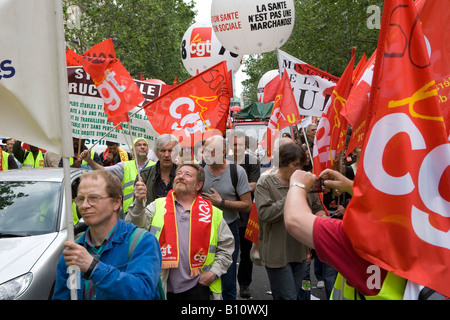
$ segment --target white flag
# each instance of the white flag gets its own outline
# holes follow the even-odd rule
[[[291,84],[300,115],[315,116],[320,117],[322,114],[327,104],[330,103],[330,97],[333,89],[339,79],[338,78],[312,66],[280,50],[277,50],[278,55],[279,71],[281,75],[284,71],[285,68],[288,73]]]
[[[69,157],[73,155],[70,121],[63,22],[62,5],[62,0],[0,0],[0,117],[1,121],[0,130],[1,135],[15,138],[32,145]]]

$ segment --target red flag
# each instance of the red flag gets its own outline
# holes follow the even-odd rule
[[[259,226],[258,213],[256,207],[255,202],[253,202],[252,207],[252,209],[250,213],[244,237],[255,244],[256,245],[258,245],[259,233]]]
[[[271,156],[272,145],[277,131],[289,126],[300,123],[302,119],[299,114],[296,102],[292,90],[289,75],[284,68],[284,70],[281,81],[278,87],[274,103],[268,125],[266,138],[268,138],[267,149],[267,155]]]
[[[154,129],[160,134],[167,133],[177,134],[186,138],[191,138],[196,134],[202,134],[207,130],[216,129],[225,134],[226,124],[230,102],[230,97],[226,62],[220,62],[214,66],[187,80],[174,88],[165,94],[154,100],[144,107],[145,112]]]
[[[366,56],[364,52],[363,55],[355,68],[353,72],[352,80],[352,84],[356,82],[356,79],[360,78],[360,77],[364,71],[364,68],[368,61]]]
[[[450,1],[419,0],[415,2],[416,6],[419,13],[420,20],[422,21],[422,28],[431,49],[430,56],[432,64],[433,76],[436,81],[436,86],[438,91],[440,103],[446,125],[447,133],[450,137],[450,50],[448,46],[450,42],[450,33],[448,30],[448,22],[450,19]]]
[[[438,1],[420,0],[415,2],[427,41],[430,47],[431,60],[433,71],[433,77],[436,81],[436,86],[438,90],[441,107],[446,125],[447,135],[450,135],[450,51],[445,47],[450,41],[450,33],[445,31],[447,28],[447,24],[450,19],[450,2],[446,1]],[[362,146],[367,128],[365,127],[371,86],[376,53],[376,50],[367,63],[363,74],[356,80],[343,111],[343,114],[351,125],[353,130],[347,151],[347,154],[351,152],[358,146]]]
[[[264,103],[268,103],[274,101],[277,93],[277,90],[279,86],[281,81],[281,76],[277,75],[264,86],[263,104]]]
[[[130,75],[120,62],[115,55],[112,39],[107,39],[91,48],[82,55],[81,60],[84,70],[90,75],[100,94],[104,102],[105,112],[108,116],[108,121],[116,125],[121,122],[125,122],[129,120],[128,111],[137,106],[145,100],[137,85]]]
[[[79,55],[69,48],[67,48],[66,51],[66,65],[69,66],[81,66],[81,58]]]
[[[354,194],[344,216],[344,228],[354,248],[359,255],[371,262],[398,275],[435,290],[445,295],[450,295],[450,262],[450,144],[447,138],[438,95],[420,21],[413,0],[392,0],[385,2],[379,39],[371,93],[367,135],[364,142],[353,189]]]
[[[347,155],[353,151],[358,146],[362,146],[366,129],[366,122],[368,106],[373,74],[373,70],[375,62],[376,51],[367,62],[362,70],[354,81],[354,84],[351,90],[346,103],[341,113],[352,127],[352,133],[349,144],[347,148]]]
[[[349,93],[352,86],[352,82],[354,63],[354,50],[353,50],[351,59],[347,67],[335,87],[331,96],[331,102],[325,109],[319,122],[315,138],[313,153],[313,162],[314,174],[319,175],[325,168],[333,168],[334,162],[339,152],[344,149],[347,129],[347,120],[341,115],[341,111],[346,102]]]

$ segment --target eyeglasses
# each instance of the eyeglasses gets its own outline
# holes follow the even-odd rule
[[[92,206],[94,206],[98,204],[100,200],[101,199],[110,198],[110,196],[106,196],[104,197],[96,195],[90,195],[87,197],[81,196],[77,196],[74,200],[75,203],[79,208],[82,204],[83,206],[84,201],[87,200],[88,204]]]

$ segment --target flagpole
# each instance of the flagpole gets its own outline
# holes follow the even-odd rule
[[[116,125],[105,134],[95,143],[89,148],[89,151],[94,147],[110,133],[115,129],[123,123],[120,123]],[[149,105],[149,103],[147,103],[147,104],[139,108],[138,110],[128,116],[131,117],[133,116]],[[130,132],[130,137],[131,135],[131,130]],[[130,131],[130,126],[129,129]],[[131,151],[131,148],[130,149]]]
[[[68,157],[62,157],[63,162],[64,182],[65,204],[66,229],[67,231],[67,241],[75,241],[73,216],[72,209],[72,196],[70,173],[70,161]],[[70,289],[70,294],[71,300],[77,300],[77,266],[69,266],[67,270],[68,274],[69,274],[68,285]]]
[[[130,138],[131,139],[133,155],[135,160],[135,164],[137,172],[138,181],[142,180],[141,179],[141,178],[138,161],[136,151],[135,146],[133,142],[133,138],[131,130],[131,125],[129,120],[128,122],[128,127]],[[142,202],[144,209],[145,207],[145,199],[143,199]]]
[[[313,159],[310,148],[308,140],[306,134],[304,127],[302,127],[302,130],[305,140],[307,146],[308,152],[310,156],[310,160],[312,163]]]
[[[55,10],[56,20],[56,36],[58,61],[55,62],[57,66],[57,71],[55,76],[58,77],[60,114],[61,138],[61,147],[60,151],[63,163],[63,171],[64,201],[66,229],[68,241],[75,241],[73,216],[72,209],[72,185],[70,169],[70,162],[69,158],[73,155],[73,148],[71,127],[68,89],[66,60],[63,22],[63,10],[61,0],[53,0],[52,6]],[[70,296],[71,300],[78,300],[77,293],[79,285],[77,278],[80,275],[78,266],[71,266],[66,270],[69,274],[68,284],[70,291]]]

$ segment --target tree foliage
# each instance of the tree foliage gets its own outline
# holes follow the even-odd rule
[[[340,77],[350,60],[352,48],[356,47],[356,62],[366,53],[369,58],[376,48],[379,30],[375,28],[368,28],[367,21],[373,19],[374,11],[370,11],[370,6],[377,6],[382,11],[383,0],[295,0],[295,26],[289,39],[280,49],[305,62],[336,76]],[[275,51],[256,55],[247,56],[243,63],[244,73],[248,74],[248,79],[243,81],[244,95],[244,105],[248,104],[257,100],[256,95],[258,82],[265,72],[279,68]]]
[[[190,77],[183,65],[180,55],[180,43],[185,32],[194,21],[195,14],[193,1],[172,0],[63,0],[66,24],[65,29],[66,42],[70,48],[80,54],[87,50],[94,45],[108,38],[113,38],[116,54],[133,78],[139,79],[141,71],[144,78],[153,79],[160,79],[171,85],[176,75],[180,82]],[[70,18],[70,7],[75,7],[82,15],[76,18],[80,20],[80,29],[67,22]]]

